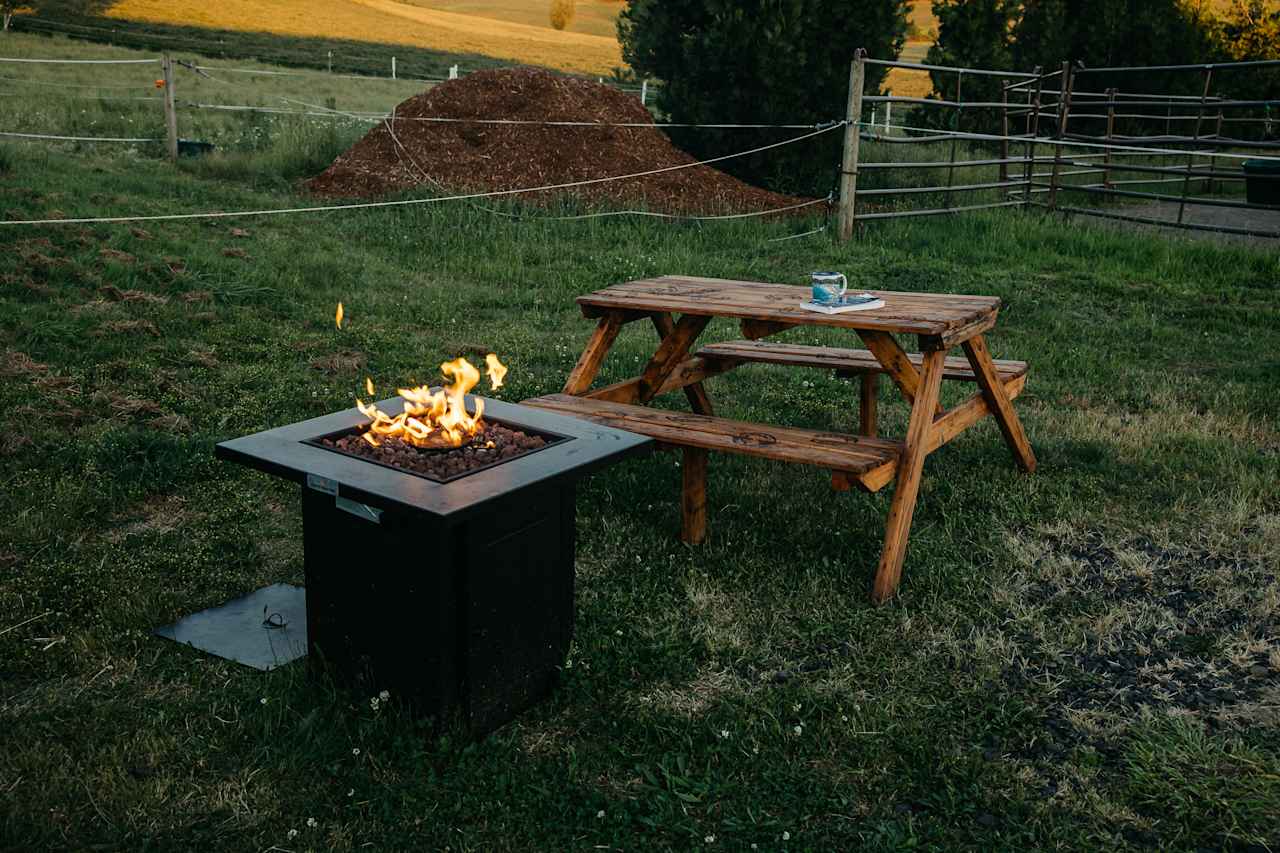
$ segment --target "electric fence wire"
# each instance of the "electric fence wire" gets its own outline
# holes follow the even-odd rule
[[[240,218],[417,206],[485,198],[510,197],[531,193],[568,189],[679,171],[751,155],[805,141],[844,126],[845,122],[838,123],[781,141],[707,159],[626,174],[530,187],[460,194],[439,197],[284,208],[93,217],[27,220],[2,220],[0,226],[98,224]],[[735,214],[721,218],[745,218],[764,215],[770,211],[751,214]]]
[[[63,141],[91,142],[130,143],[147,143],[164,141],[159,138],[133,138],[111,137],[93,137],[62,135],[41,134],[18,132],[0,131],[0,137]]]

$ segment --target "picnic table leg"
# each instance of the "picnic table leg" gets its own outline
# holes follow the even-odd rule
[[[879,374],[875,372],[864,372],[860,377],[860,413],[860,435],[867,437],[875,437],[877,433],[877,405],[879,390]]]
[[[622,326],[622,316],[617,313],[610,313],[601,317],[581,356],[567,379],[563,390],[564,394],[579,395],[587,391],[595,379],[603,361],[613,344]]]
[[[884,368],[909,403],[913,403],[921,383],[921,376],[901,346],[889,333],[880,331],[858,330],[860,338]],[[935,406],[937,415],[943,412],[941,405],[936,403]]]
[[[983,335],[977,335],[962,344],[990,410],[1001,430],[1018,466],[1027,473],[1035,472],[1037,461],[1018,416],[994,365]]]
[[[697,382],[684,387],[684,392],[694,412],[709,416],[714,415],[712,404],[702,382]],[[675,323],[669,312],[654,312],[650,316],[661,340],[674,333]]]
[[[685,314],[678,322],[674,322],[669,333],[664,335],[658,349],[645,367],[640,380],[638,402],[644,404],[652,400],[663,384],[686,357],[691,347],[709,322],[711,317]],[[654,320],[661,330],[662,320]]]
[[[700,544],[705,540],[707,523],[706,502],[706,489],[709,453],[705,448],[685,447],[683,451],[682,466],[682,520],[681,539],[688,544]]]
[[[922,374],[914,397],[904,448],[898,466],[897,480],[886,524],[884,544],[873,587],[873,599],[877,604],[886,601],[894,595],[898,587],[920,483],[924,460],[928,453],[930,433],[939,397],[946,356],[944,349],[924,353]]]

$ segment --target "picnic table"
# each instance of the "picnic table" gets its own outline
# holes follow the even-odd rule
[[[831,315],[806,311],[799,306],[810,297],[808,287],[683,276],[665,276],[622,283],[577,298],[584,316],[598,322],[562,392],[523,402],[649,436],[663,447],[683,451],[682,539],[697,544],[706,535],[706,478],[709,451],[739,453],[829,469],[834,489],[875,492],[896,480],[871,598],[880,603],[895,595],[899,582],[925,457],[990,415],[996,420],[1019,468],[1032,472],[1037,462],[1012,402],[1025,388],[1027,363],[993,359],[983,335],[995,325],[1001,300],[990,296],[871,291],[885,301],[883,308]],[[704,380],[750,363],[815,367],[860,380],[858,434],[850,434],[716,418]],[[650,320],[658,333],[658,346],[639,376],[593,389],[599,369],[624,324]],[[912,408],[905,437],[897,441],[876,435],[879,375],[886,373]],[[865,350],[777,343],[764,339],[797,326],[835,327],[856,333]],[[744,340],[710,344],[690,354],[700,334],[714,317],[737,319]],[[977,383],[978,391],[946,411],[939,402],[942,380]],[[693,413],[649,408],[655,397],[679,390],[686,395]],[[894,335],[916,335],[919,353],[907,353]],[[959,345],[964,356],[948,358],[948,352]]]

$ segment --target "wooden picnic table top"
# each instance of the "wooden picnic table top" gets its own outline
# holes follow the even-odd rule
[[[586,316],[598,316],[612,310],[662,312],[733,318],[797,325],[812,325],[928,336],[945,336],[962,328],[991,323],[1002,302],[998,297],[969,295],[883,291],[866,291],[885,300],[884,308],[830,315],[805,310],[799,305],[810,298],[810,288],[805,286],[671,275],[627,282],[580,296],[577,300]]]

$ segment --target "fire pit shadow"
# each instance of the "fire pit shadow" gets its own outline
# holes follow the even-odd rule
[[[484,399],[485,420],[545,440],[541,447],[492,461],[442,481],[326,446],[323,439],[360,430],[369,420],[354,409],[220,443],[216,456],[299,482],[302,491],[308,658],[340,682],[372,695],[388,689],[417,713],[442,719],[460,717],[476,735],[495,729],[546,695],[553,687],[573,633],[576,482],[594,470],[652,448],[646,437],[533,408]],[[387,400],[377,405],[388,412],[404,401]]]

